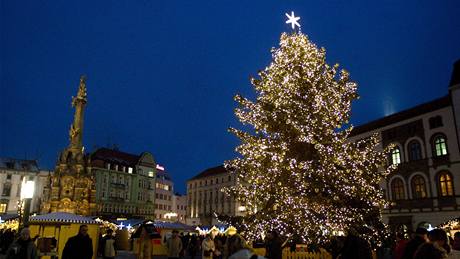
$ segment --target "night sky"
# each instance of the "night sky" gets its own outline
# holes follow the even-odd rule
[[[278,45],[280,34],[292,30],[285,22],[285,13],[293,10],[301,19],[302,30],[315,43],[326,48],[328,63],[339,63],[350,72],[353,80],[357,81],[361,98],[353,104],[352,123],[359,125],[447,94],[447,89],[453,62],[460,58],[460,4],[459,0],[360,1],[26,1],[2,0],[0,18],[0,66],[0,157],[39,159],[40,168],[53,169],[58,153],[68,145],[68,130],[73,118],[70,97],[76,95],[80,74],[87,74],[88,103],[85,116],[84,143],[87,151],[93,151],[96,147],[117,146],[123,151],[136,154],[147,151],[170,172],[176,184],[176,191],[185,192],[185,181],[207,168],[215,166],[236,156],[234,149],[238,143],[238,139],[226,131],[229,126],[241,127],[233,113],[236,104],[233,100],[234,94],[255,97],[248,79],[267,66],[271,60],[270,48]]]

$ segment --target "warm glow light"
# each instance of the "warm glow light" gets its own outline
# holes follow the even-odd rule
[[[291,33],[282,33],[278,48],[272,48],[272,62],[264,69],[260,70],[257,77],[250,79],[257,97],[252,100],[239,95],[235,96],[238,106],[235,110],[235,115],[245,126],[251,126],[251,130],[229,128],[242,141],[235,149],[240,154],[237,158],[225,162],[225,166],[234,176],[237,184],[222,189],[230,197],[235,197],[240,206],[239,211],[245,211],[243,218],[244,230],[241,234],[248,240],[258,239],[261,234],[274,230],[288,239],[299,237],[303,243],[325,243],[337,233],[368,224],[369,230],[366,239],[375,241],[385,239],[386,235],[379,210],[385,206],[386,202],[379,187],[380,180],[386,177],[397,165],[386,166],[388,153],[394,146],[386,147],[382,152],[377,134],[355,141],[350,141],[352,127],[349,122],[351,118],[351,102],[358,98],[357,84],[351,80],[350,73],[336,65],[326,64],[326,52],[324,48],[319,48],[304,34],[299,31]],[[287,16],[294,29],[298,24],[298,18],[292,13]]]
[[[21,190],[21,199],[24,199],[33,198],[35,186],[35,182],[32,180],[26,180],[26,178],[24,178],[22,183]]]
[[[172,212],[164,214],[165,218],[168,218],[177,217],[177,213]]]

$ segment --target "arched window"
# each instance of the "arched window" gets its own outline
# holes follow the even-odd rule
[[[413,161],[414,160],[418,160],[422,158],[421,150],[421,146],[419,142],[417,140],[413,140],[409,143],[408,147],[409,151],[409,160]]]
[[[453,196],[453,181],[452,177],[450,173],[446,171],[439,173],[439,179],[438,177],[439,183],[439,192],[440,196]]]
[[[392,164],[400,164],[401,162],[401,155],[400,148],[398,147],[394,147],[396,148],[392,149],[391,154],[391,160]]]
[[[426,189],[426,185],[425,180],[422,176],[418,175],[412,178],[412,184],[413,198],[415,199],[426,198],[427,196]]]
[[[391,186],[392,196],[393,200],[400,200],[405,198],[404,188],[404,184],[402,180],[400,178],[396,178],[391,182]]]
[[[440,156],[447,155],[447,144],[445,136],[439,135],[435,137],[433,142],[434,146],[434,156],[438,157]]]

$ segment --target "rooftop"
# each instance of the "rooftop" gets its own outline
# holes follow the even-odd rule
[[[91,154],[91,159],[92,161],[97,160],[101,160],[122,165],[130,166],[134,167],[140,161],[138,160],[142,157],[140,155],[136,155],[124,152],[114,149],[102,148],[98,148],[95,152]]]
[[[221,165],[219,166],[207,169],[190,179],[188,180],[194,180],[211,176],[222,174],[224,174],[228,172],[223,165]]]
[[[38,164],[36,160],[26,160],[22,159],[6,158],[0,158],[0,169],[5,169],[16,170],[27,171],[38,172],[39,170]]]
[[[432,101],[421,104],[412,108],[407,109],[388,116],[378,119],[362,125],[354,127],[349,137],[354,136],[377,129],[389,125],[415,117],[421,115],[437,110],[447,107],[451,105],[451,98],[449,94],[445,96]]]

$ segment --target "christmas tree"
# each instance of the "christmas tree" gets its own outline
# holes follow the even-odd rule
[[[249,239],[259,238],[262,233],[274,230],[286,237],[311,243],[323,243],[333,236],[352,227],[381,222],[378,208],[384,205],[385,201],[379,187],[379,182],[392,168],[383,168],[387,157],[386,150],[378,151],[379,140],[374,136],[354,142],[347,140],[352,128],[349,122],[351,111],[351,102],[357,98],[357,84],[351,81],[348,71],[339,68],[338,64],[331,66],[326,63],[326,53],[324,48],[318,48],[302,32],[282,33],[279,47],[272,50],[272,63],[251,80],[257,95],[256,100],[252,101],[239,95],[234,98],[240,106],[234,112],[241,122],[252,126],[254,130],[244,131],[233,128],[229,129],[242,141],[236,149],[242,156],[226,163],[226,167],[237,175],[237,182],[235,186],[224,191],[233,196],[245,206],[247,215],[243,218],[244,234]]]

